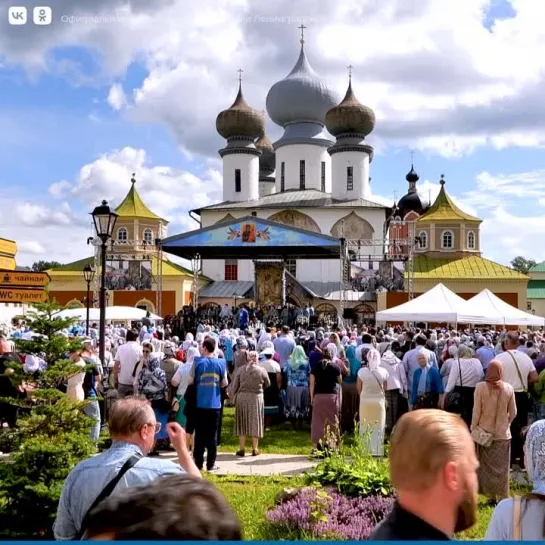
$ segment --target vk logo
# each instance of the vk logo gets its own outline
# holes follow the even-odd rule
[[[8,20],[11,25],[25,25],[27,22],[27,8],[25,7],[13,6],[9,8],[8,15]]]

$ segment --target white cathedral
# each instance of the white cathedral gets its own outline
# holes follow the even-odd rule
[[[265,135],[265,114],[252,108],[244,100],[241,83],[233,105],[219,114],[216,123],[217,132],[226,140],[226,146],[218,152],[223,160],[223,202],[192,211],[200,216],[202,228],[251,215],[318,233],[353,239],[384,239],[388,219],[393,210],[371,200],[369,168],[373,157],[373,149],[365,140],[375,127],[375,115],[372,109],[358,102],[353,92],[350,77],[347,92],[342,101],[314,71],[306,57],[303,39],[297,63],[286,77],[272,86],[266,98],[266,109],[271,120],[285,130],[282,137],[273,144]],[[252,260],[203,260],[202,271],[213,282],[200,291],[200,302],[230,300],[251,292],[254,279],[254,266]],[[314,305],[338,307],[339,295],[340,265],[338,260],[299,259],[287,263],[287,269],[307,291]],[[353,293],[351,306],[360,301],[374,301],[369,293]],[[369,247],[369,254],[383,255],[383,247]],[[375,308],[364,309],[371,313]]]

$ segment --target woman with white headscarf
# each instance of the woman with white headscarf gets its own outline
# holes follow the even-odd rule
[[[490,541],[541,541],[545,539],[545,521],[544,517],[545,505],[545,420],[540,420],[531,425],[527,433],[524,447],[525,455],[525,466],[528,473],[528,478],[532,485],[532,492],[519,497],[505,499],[498,504],[492,516],[484,539]]]
[[[360,396],[360,407],[359,411],[360,425],[360,434],[366,435],[366,445],[369,453],[375,456],[384,456],[384,438],[386,418],[386,411],[385,392],[387,387],[388,373],[381,365],[380,353],[375,349],[370,349],[366,355],[366,366],[361,368],[358,372],[357,389]]]

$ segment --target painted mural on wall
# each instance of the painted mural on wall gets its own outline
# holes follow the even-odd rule
[[[111,290],[152,290],[152,266],[151,261],[137,260],[111,260],[107,261],[106,272],[106,289]]]
[[[271,225],[256,221],[244,221],[227,226],[214,228],[195,233],[183,238],[183,245],[196,247],[211,246],[229,246],[233,247],[242,246],[287,246],[291,247],[316,245],[334,247],[338,246],[338,240],[329,240],[322,235],[317,235]],[[176,240],[171,243],[167,242],[166,246],[176,246]]]

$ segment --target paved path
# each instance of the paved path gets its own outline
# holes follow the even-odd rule
[[[256,457],[249,455],[241,458],[229,453],[219,453],[217,457],[217,464],[220,469],[213,474],[222,475],[241,475],[245,476],[252,475],[262,476],[269,475],[283,475],[287,476],[300,474],[310,470],[315,467],[317,461],[303,455],[261,454]],[[163,453],[160,457],[174,460],[177,456],[173,453]]]

